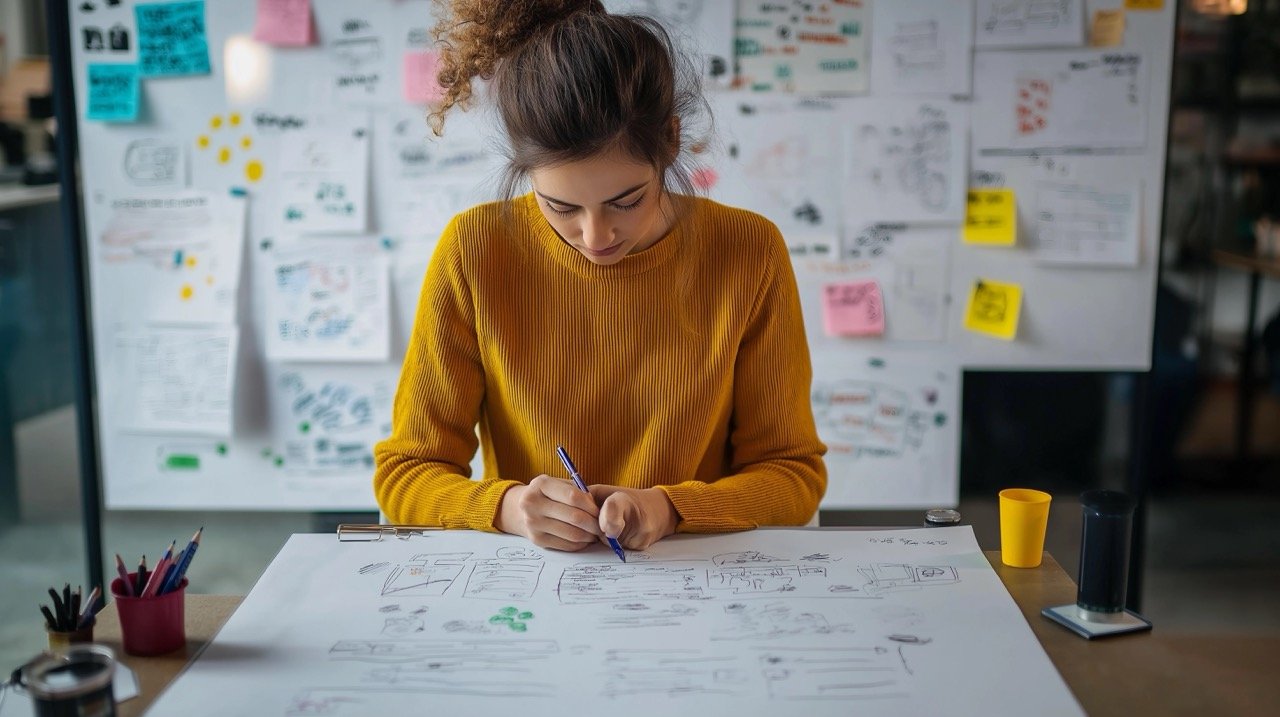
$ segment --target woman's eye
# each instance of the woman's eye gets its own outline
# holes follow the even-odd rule
[[[616,204],[612,205],[617,209],[625,211],[633,209],[639,206],[646,196],[643,193],[640,197],[627,204]]]
[[[573,213],[577,208],[564,208],[548,203],[545,205],[552,211],[557,214],[564,215],[568,215]]]

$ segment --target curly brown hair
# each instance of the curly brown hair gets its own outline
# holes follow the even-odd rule
[[[503,196],[510,199],[531,169],[575,161],[617,148],[661,171],[665,186],[689,195],[696,192],[681,150],[690,146],[697,118],[708,116],[699,72],[656,21],[646,17],[608,14],[600,0],[437,0],[435,37],[440,47],[439,82],[445,91],[442,103],[428,117],[434,133],[442,134],[446,114],[455,106],[465,110],[473,101],[472,83],[477,77],[491,82],[491,95],[508,138],[508,168],[501,187]]]

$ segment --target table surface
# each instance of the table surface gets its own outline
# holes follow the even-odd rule
[[[1047,552],[1041,567],[1033,569],[1008,568],[1001,563],[998,550],[985,553],[1048,655],[1088,715],[1160,714],[1165,715],[1280,714],[1280,636],[1258,637],[1243,635],[1184,634],[1162,632],[1158,624],[1152,632],[1088,641],[1039,615],[1043,607],[1075,603],[1076,585]],[[114,602],[99,613],[95,641],[109,646],[137,673],[140,695],[119,705],[120,717],[141,716],[168,684],[215,635],[243,598],[238,596],[187,595],[185,615],[187,640],[184,650],[148,659],[123,654]]]

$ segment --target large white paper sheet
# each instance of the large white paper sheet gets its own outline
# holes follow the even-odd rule
[[[894,0],[873,3],[871,67],[872,91],[878,95],[969,95],[972,88],[973,5],[970,0]]]
[[[329,83],[318,95],[335,104],[380,106],[394,103],[400,99],[400,79],[399,66],[402,60],[396,53],[400,46],[391,40],[405,29],[393,25],[389,14],[374,11],[365,3],[329,2],[314,15],[320,41],[327,54],[328,66],[316,74]],[[429,16],[424,12],[423,21],[430,25]]]
[[[844,110],[846,150],[844,194],[845,222],[851,227],[873,222],[904,223],[961,223],[965,209],[966,193],[967,140],[969,123],[968,106],[959,102],[879,99],[874,101],[860,99],[850,101]]]
[[[267,356],[275,360],[332,361],[386,361],[390,350],[390,276],[386,252],[376,241],[360,238],[315,238],[282,243],[272,256],[269,294],[270,316],[267,326]]]
[[[733,82],[735,4],[725,0],[605,0],[605,6],[611,14],[640,14],[656,19],[686,51],[701,59],[704,78],[716,86],[727,87]]]
[[[838,94],[865,93],[868,85],[867,58],[868,53],[867,28],[870,12],[862,0],[849,0],[833,3],[790,3],[761,0],[737,0],[736,39],[736,85],[750,90]]]
[[[982,49],[1028,47],[1078,47],[1084,43],[1084,26],[1085,0],[976,0],[975,17],[975,47]]]
[[[862,509],[951,505],[958,503],[958,467],[961,379],[959,367],[938,358],[900,354],[881,356],[868,349],[825,352],[814,355],[813,409],[820,437],[827,445],[828,489],[822,503],[824,508]]]
[[[1148,85],[1146,64],[1141,53],[1085,50],[1081,51],[975,52],[975,113],[985,119],[973,128],[976,149],[1084,149],[1141,148],[1146,142]]]
[[[369,130],[366,116],[357,114],[316,118],[304,129],[283,134],[280,139],[279,213],[276,218],[283,231],[296,234],[309,233],[360,233],[366,230],[367,218],[369,167]]]
[[[107,226],[100,236],[97,247],[103,281],[114,300],[113,313],[131,320],[183,324],[228,324],[234,322],[245,235],[245,201],[223,194],[192,191],[134,196],[110,200],[111,216]]]
[[[456,714],[653,716],[655,705],[672,714],[774,715],[791,709],[817,716],[865,712],[916,717],[944,706],[948,715],[1022,714],[1032,704],[1037,715],[1081,715],[1077,704],[966,527],[894,531],[763,530],[729,535],[673,537],[619,562],[604,545],[579,554],[542,550],[515,536],[458,531],[373,543],[339,543],[333,535],[293,535],[212,643],[156,702],[149,715],[184,717],[218,714],[290,715],[313,713],[335,715]]]
[[[1035,233],[1034,251],[1038,260],[1043,262],[1081,265],[1133,267],[1139,263],[1139,238],[1140,186],[1126,185],[1106,186],[1041,182],[1036,186]]]
[[[113,335],[109,359],[114,380],[103,388],[110,408],[119,418],[119,424],[126,430],[143,432],[230,436],[232,432],[232,401],[238,332],[236,327],[204,328],[122,328]]]

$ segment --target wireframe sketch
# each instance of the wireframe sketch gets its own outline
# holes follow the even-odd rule
[[[859,571],[868,581],[863,590],[870,594],[879,594],[909,590],[916,590],[924,587],[953,584],[959,581],[958,573],[954,567],[943,565],[932,565],[928,566],[888,563],[878,563],[868,567],[859,568]]]
[[[662,627],[678,627],[699,614],[699,609],[695,605],[687,603],[674,603],[663,606],[652,606],[643,602],[615,603],[607,612],[601,614],[598,621],[598,627],[603,630],[624,629],[650,629]]]
[[[315,360],[386,360],[390,349],[390,287],[389,260],[385,253],[378,252],[366,242],[355,246],[318,246],[310,244],[276,252],[271,263],[272,280],[268,297],[271,318],[267,346],[268,355],[274,359]]]
[[[543,567],[542,560],[518,560],[496,559],[480,561],[473,565],[464,592],[465,597],[495,599],[526,599],[531,597],[536,589]]]
[[[673,563],[636,565],[626,564],[600,563],[572,567],[564,570],[556,588],[561,604],[648,600],[706,600],[712,598],[706,589],[707,584],[706,571],[697,564],[687,565]]]
[[[331,368],[292,368],[272,377],[272,406],[276,434],[281,442],[274,451],[279,467],[292,471],[369,471],[373,467],[372,446],[389,432],[394,385],[391,378],[372,378],[355,370],[344,370],[339,377]]]
[[[397,567],[386,578],[381,589],[381,595],[386,596],[424,597],[443,595],[459,576],[470,553],[452,553],[450,554],[424,554],[414,556],[412,560]]]
[[[846,446],[841,452],[849,452],[854,456],[898,456],[920,449],[933,416],[931,412],[917,408],[920,402],[903,389],[889,385],[868,381],[843,380],[830,383],[816,383],[813,390],[815,416],[824,434]]]
[[[730,591],[736,595],[759,593],[792,592],[798,589],[798,583],[807,578],[827,578],[827,568],[815,565],[764,565],[760,566],[727,566],[706,571],[709,588],[714,591]]]
[[[964,121],[954,104],[904,102],[871,109],[859,106],[853,111],[847,131],[849,150],[846,178],[844,214],[850,227],[879,222],[913,222],[948,219],[961,220],[964,206],[964,164],[965,132]]]
[[[721,654],[712,654],[696,649],[673,649],[653,650],[631,649],[611,649],[606,652],[603,671],[599,675],[605,697],[618,698],[645,695],[665,696],[675,698],[694,695],[727,695],[741,692],[751,682],[751,675],[743,668],[738,657]]]
[[[719,566],[730,565],[741,565],[780,562],[782,559],[770,556],[757,551],[742,551],[744,552],[727,553],[716,555],[712,557],[712,562]]]
[[[984,16],[979,19],[982,29],[987,33],[994,35],[1022,35],[1037,29],[1052,29],[1060,27],[1068,23],[1073,12],[1079,12],[1075,7],[1077,0],[991,0]]]
[[[864,125],[857,129],[855,138],[858,148],[856,154],[867,161],[867,167],[862,170],[872,185],[882,193],[896,192],[908,195],[926,209],[939,210],[945,207],[950,179],[947,170],[953,152],[949,125],[940,115],[914,123],[884,127]]]
[[[125,176],[134,184],[140,186],[180,186],[185,185],[183,148],[177,142],[151,138],[131,141],[126,148],[123,161]]]
[[[893,49],[892,56],[899,76],[917,74],[929,74],[941,71],[946,57],[939,36],[940,30],[938,21],[933,19],[910,22],[900,22],[891,30],[892,34],[889,41]]]

